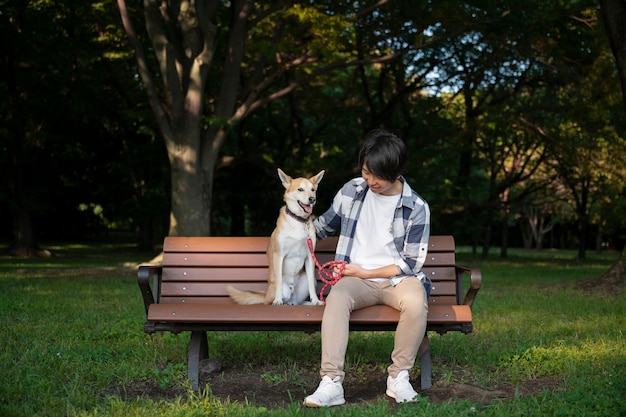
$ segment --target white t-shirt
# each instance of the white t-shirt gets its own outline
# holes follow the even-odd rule
[[[387,196],[368,191],[365,197],[357,223],[350,258],[352,263],[360,265],[366,269],[373,269],[397,263],[399,255],[393,241],[392,228],[393,216],[401,195]]]

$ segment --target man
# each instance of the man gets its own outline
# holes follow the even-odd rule
[[[320,375],[322,379],[316,391],[305,398],[305,405],[311,407],[335,406],[345,403],[343,387],[345,354],[348,342],[350,314],[353,310],[376,304],[390,305],[401,312],[395,333],[391,364],[388,368],[387,394],[399,403],[415,401],[418,395],[410,384],[409,373],[413,366],[426,329],[428,307],[427,299],[431,281],[420,271],[426,257],[430,230],[430,212],[428,204],[411,188],[401,174],[406,158],[406,147],[401,139],[386,130],[374,130],[367,135],[359,154],[361,176],[346,183],[336,195],[329,210],[314,222],[319,240],[340,231],[335,259],[346,261],[343,276],[333,288],[327,298],[321,328],[322,354]]]

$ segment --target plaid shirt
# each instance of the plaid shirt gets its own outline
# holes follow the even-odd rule
[[[428,293],[430,289],[430,280],[421,270],[426,258],[430,231],[430,210],[427,202],[410,187],[404,178],[399,177],[403,184],[402,195],[395,210],[392,226],[393,240],[399,255],[399,260],[396,265],[402,273],[390,278],[392,285],[399,283],[404,277],[411,276],[417,277],[423,282]],[[314,221],[317,236],[320,240],[333,235],[339,230],[340,232],[335,259],[350,262],[350,257],[356,225],[365,196],[369,188],[363,178],[355,178],[344,185],[336,195],[330,208],[321,216]]]

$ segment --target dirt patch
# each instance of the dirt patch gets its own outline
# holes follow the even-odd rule
[[[212,394],[220,398],[244,403],[248,402],[258,406],[274,407],[286,406],[293,401],[302,402],[305,396],[314,392],[319,382],[319,375],[316,370],[300,374],[296,380],[283,380],[271,383],[271,370],[267,369],[262,371],[246,370],[239,368],[232,368],[219,375],[209,376],[204,381],[209,384]],[[495,399],[504,400],[512,399],[516,394],[529,395],[548,389],[558,388],[558,381],[548,378],[526,382],[517,387],[506,385],[485,388],[469,384],[435,381],[429,390],[420,391],[420,374],[411,374],[411,382],[421,396],[428,398],[431,403],[438,404],[450,401],[463,400],[478,404],[487,404]],[[387,374],[378,368],[370,367],[361,367],[354,374],[348,373],[344,382],[345,396],[347,403],[375,402],[385,398],[395,405],[395,401],[385,395]]]
[[[565,289],[571,289],[591,295],[598,295],[611,297],[623,295],[626,284],[626,276],[622,272],[612,269],[599,276],[565,283],[556,283],[541,285],[541,288],[550,291],[559,291]]]
[[[571,285],[574,289],[583,291],[592,294],[599,294],[613,296],[619,295],[623,293],[625,284],[626,277],[618,274],[610,274],[606,273],[601,276],[575,282]]]
[[[274,408],[285,408],[294,402],[301,403],[306,395],[314,392],[319,382],[318,371],[291,370],[289,375],[281,374],[273,366],[256,369],[243,366],[227,367],[213,374],[203,374],[201,378],[201,387],[206,386],[212,395],[222,400],[261,407]],[[560,389],[562,382],[551,378],[544,378],[526,381],[516,386],[504,383],[489,387],[482,387],[468,383],[458,383],[439,380],[435,380],[431,388],[423,391],[419,390],[419,373],[411,374],[411,382],[421,395],[434,404],[464,400],[472,403],[485,405],[495,400],[506,401],[518,396],[529,396],[542,391]],[[387,374],[378,367],[361,367],[352,373],[348,373],[344,382],[345,396],[348,405],[367,402],[374,403],[382,399],[387,401],[394,407],[396,402],[385,395]],[[156,401],[164,399],[171,400],[179,396],[186,397],[186,390],[181,387],[162,387],[152,380],[134,382],[124,387],[111,387],[105,394],[118,396],[125,400],[140,397],[150,398]]]

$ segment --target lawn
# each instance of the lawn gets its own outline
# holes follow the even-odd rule
[[[623,284],[607,286],[592,280],[608,268],[618,255],[612,252],[589,252],[587,260],[577,261],[574,251],[542,251],[510,250],[508,258],[478,259],[465,248],[460,248],[459,262],[482,269],[483,285],[474,305],[475,331],[471,334],[431,335],[435,386],[417,404],[398,406],[386,400],[383,392],[371,399],[348,402],[346,406],[325,410],[306,409],[301,406],[303,395],[318,384],[316,373],[319,361],[319,334],[289,333],[219,333],[211,336],[209,350],[220,354],[225,371],[208,379],[201,392],[192,392],[185,380],[187,335],[161,335],[150,337],[142,332],[144,313],[133,265],[151,258],[151,254],[139,253],[126,244],[49,244],[45,246],[54,250],[55,257],[48,259],[17,259],[0,255],[0,340],[4,347],[0,355],[0,416],[187,416],[256,415],[413,416],[418,415],[441,416],[481,415],[490,416],[617,416],[626,414],[626,305]],[[392,333],[354,332],[351,337],[347,360],[351,381],[365,382],[372,375],[384,374],[392,342]],[[221,393],[234,378],[243,384],[245,375],[257,375],[258,392],[246,395],[242,392]],[[457,388],[468,387],[497,394],[506,388],[511,395],[495,395],[479,401],[466,398]],[[284,397],[283,405],[268,405],[264,392],[273,392]]]

